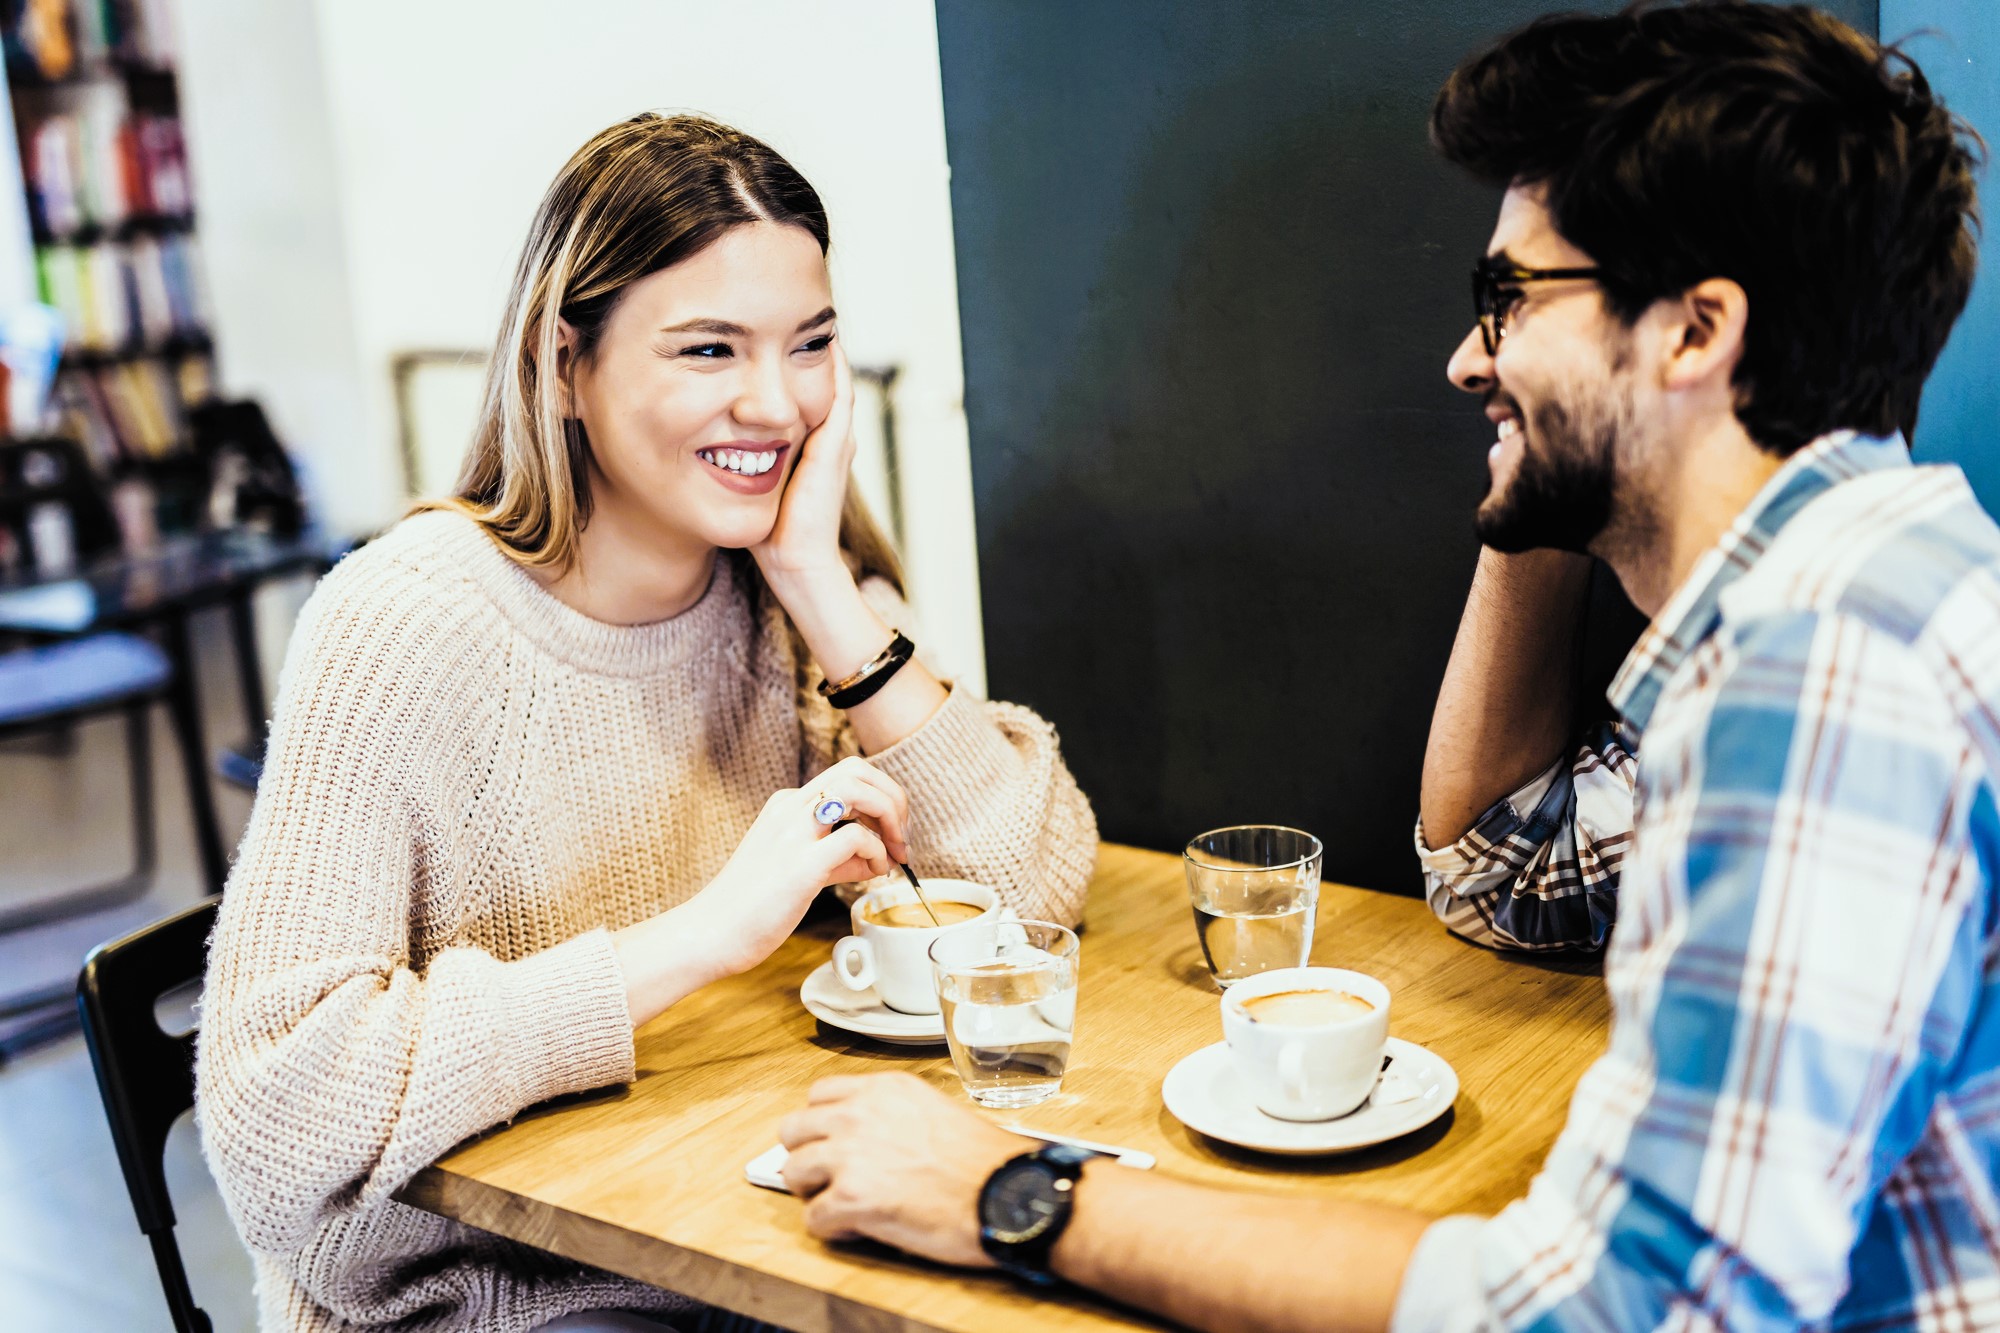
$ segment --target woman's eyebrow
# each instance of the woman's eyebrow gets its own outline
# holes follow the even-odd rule
[[[662,328],[660,332],[669,333],[700,332],[728,336],[748,336],[749,330],[735,323],[716,319],[702,317],[688,320],[678,324]]]
[[[664,327],[658,331],[667,334],[696,332],[723,336],[746,337],[752,332],[743,326],[727,321],[706,317],[699,317]],[[829,306],[817,314],[801,322],[795,331],[800,333],[816,328],[832,321],[836,315],[834,308]]]

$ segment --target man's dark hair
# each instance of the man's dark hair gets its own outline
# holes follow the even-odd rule
[[[1629,325],[1650,305],[1717,276],[1741,284],[1750,301],[1744,352],[1734,375],[1739,421],[1761,447],[1784,456],[1831,429],[1851,428],[1877,435],[1913,430],[1922,386],[1968,296],[1976,267],[1978,215],[1973,172],[1984,156],[1979,138],[1938,101],[1913,61],[1809,7],[1697,0],[1683,5],[1635,4],[1616,16],[1551,15],[1461,64],[1442,88],[1431,115],[1432,140],[1447,158],[1493,185],[1540,184],[1557,231],[1604,269],[1607,309]]]

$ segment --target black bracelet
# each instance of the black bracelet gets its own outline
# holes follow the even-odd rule
[[[895,631],[893,640],[883,652],[852,675],[838,682],[821,681],[818,691],[836,708],[848,709],[866,701],[879,691],[914,654],[914,644],[899,631]]]

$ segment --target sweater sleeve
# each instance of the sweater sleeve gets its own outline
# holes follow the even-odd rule
[[[197,1063],[198,1115],[206,1157],[245,1242],[267,1252],[295,1251],[328,1216],[376,1206],[452,1145],[552,1096],[632,1078],[635,1058],[622,978],[608,934],[599,929],[513,960],[464,946],[416,957],[424,901],[417,892],[425,852],[420,820],[403,779],[443,650],[413,598],[396,598],[373,565],[362,576],[330,575],[300,619],[282,682],[263,780],[211,942]]]
[[[905,788],[910,797],[914,869],[921,875],[967,879],[994,887],[1007,905],[1026,918],[1078,924],[1096,859],[1097,829],[1093,811],[1064,764],[1053,727],[1031,711],[1011,704],[984,702],[955,687],[939,710],[918,730],[869,760]]]
[[[1054,727],[1025,707],[981,700],[951,681],[922,647],[921,627],[914,625],[910,608],[885,579],[864,580],[860,591],[880,615],[918,640],[920,660],[947,681],[948,697],[935,714],[908,737],[866,758],[903,787],[910,797],[913,868],[921,875],[964,879],[993,886],[1007,905],[1026,918],[1078,925],[1096,860],[1097,828],[1094,813],[1063,762]],[[826,716],[806,718],[802,784],[853,747],[839,716],[808,690],[802,692],[802,710],[824,710]],[[835,738],[830,745],[814,741],[821,734]]]

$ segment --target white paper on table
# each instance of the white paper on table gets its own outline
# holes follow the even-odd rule
[[[1018,1125],[1003,1126],[1011,1132],[1053,1143],[1082,1147],[1098,1152],[1122,1165],[1139,1169],[1151,1169],[1156,1163],[1154,1156],[1144,1152],[1025,1128]],[[786,1189],[781,1174],[789,1155],[787,1149],[780,1143],[760,1155],[744,1166],[746,1178],[752,1184],[782,1192]]]

